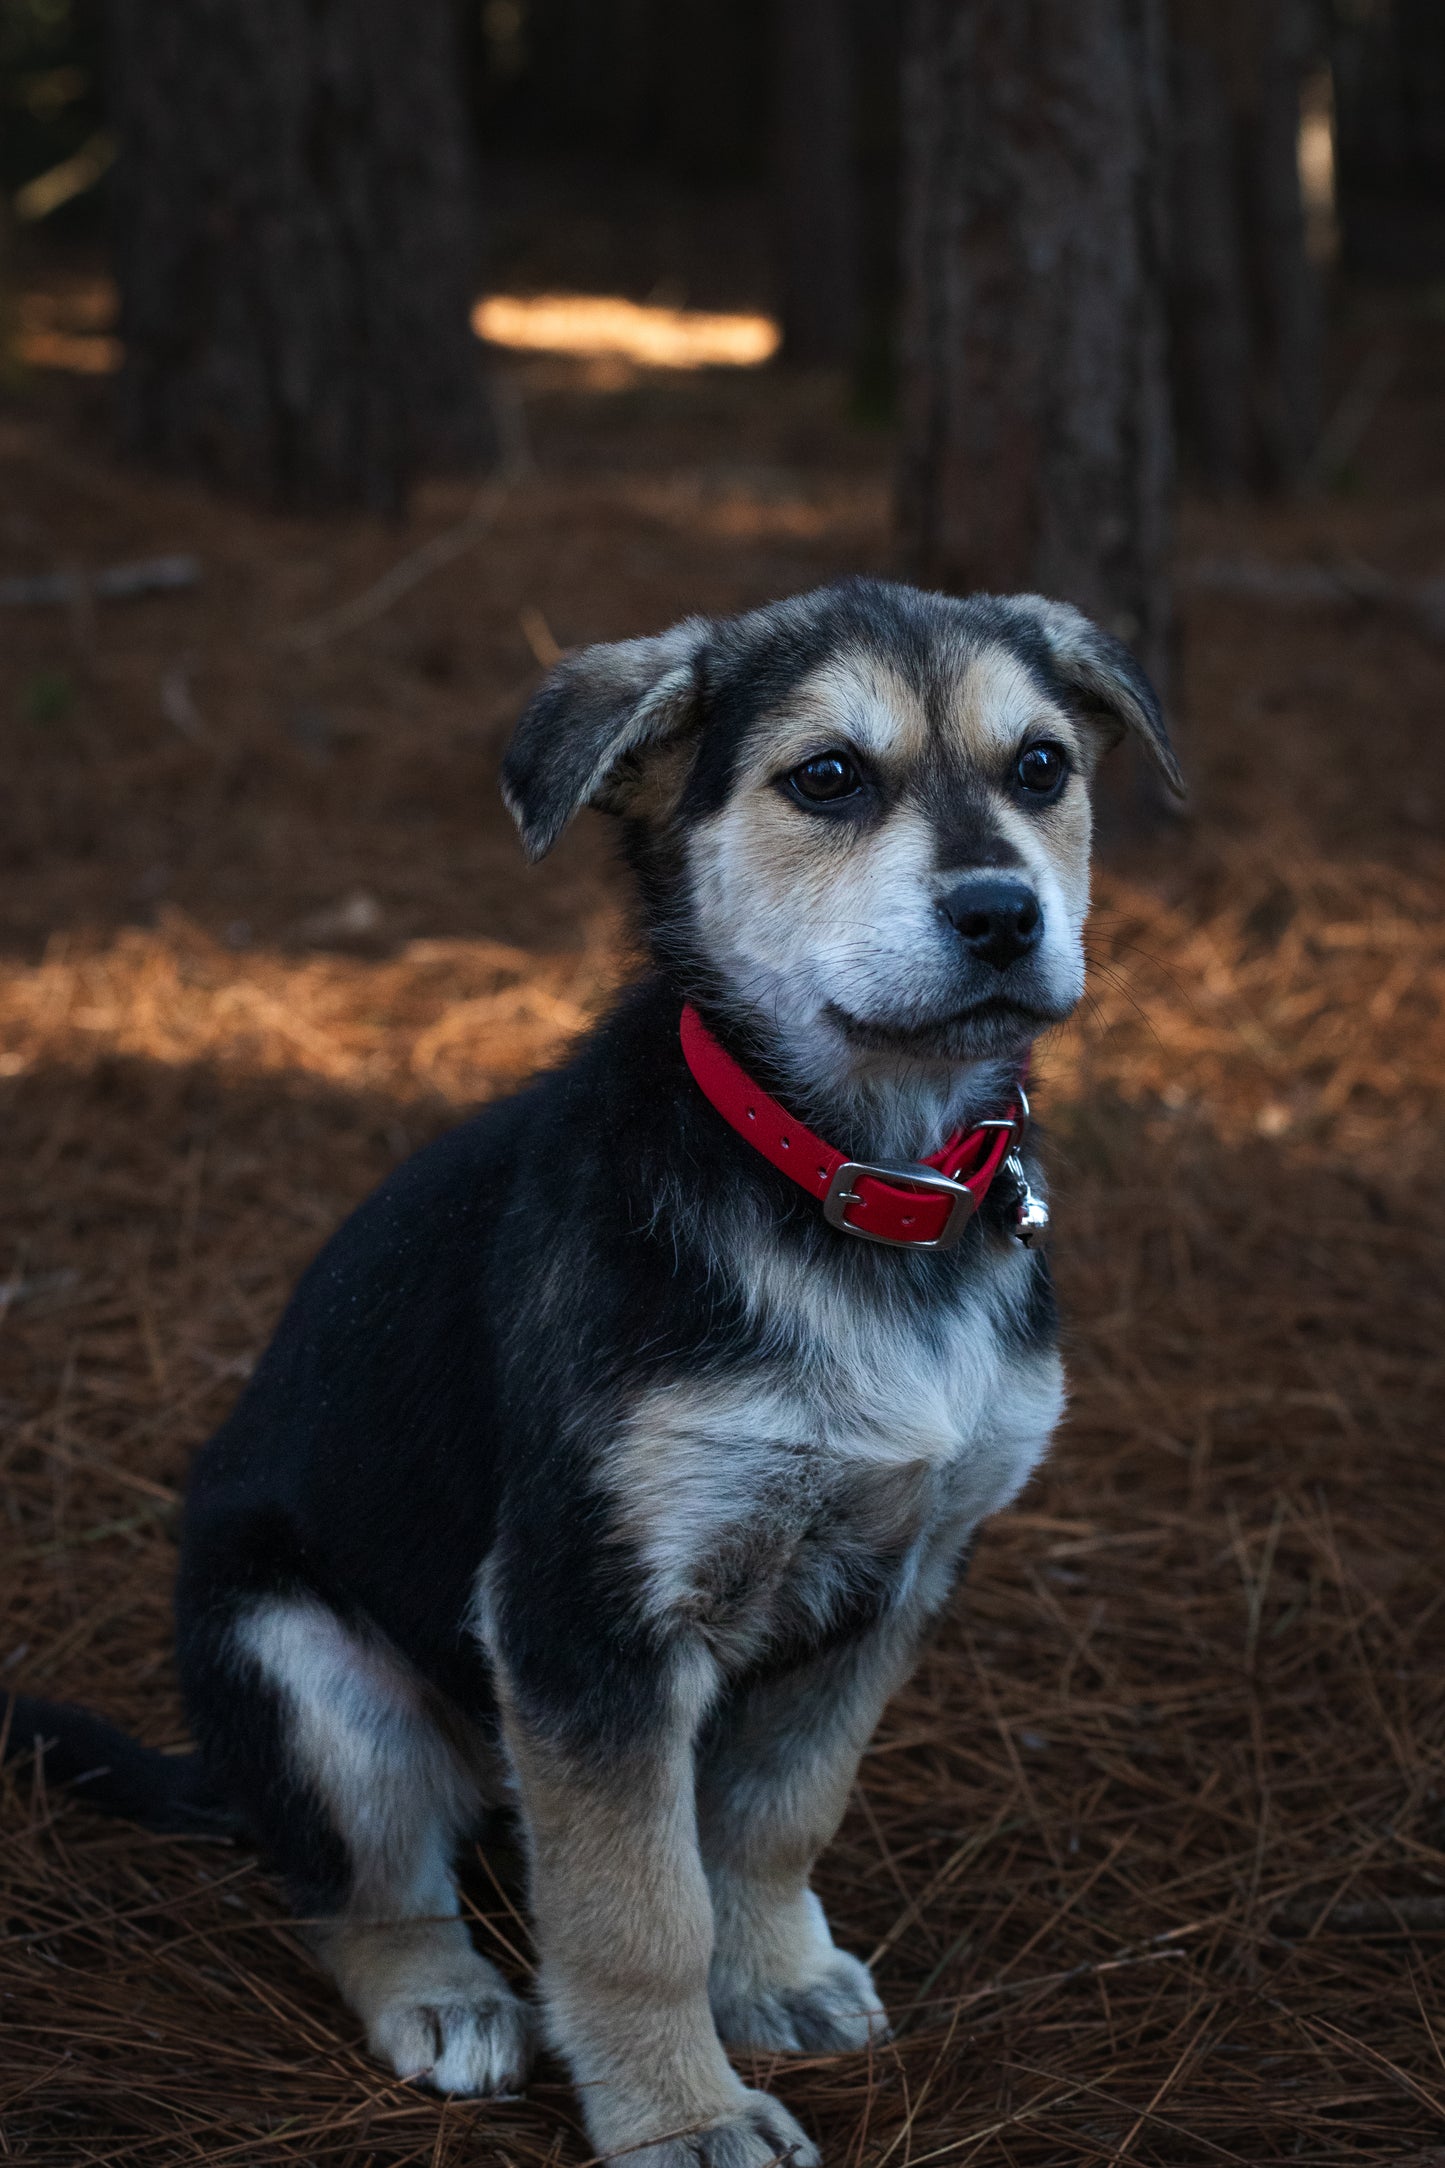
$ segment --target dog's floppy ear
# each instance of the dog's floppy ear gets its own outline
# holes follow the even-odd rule
[[[698,715],[699,695],[696,661],[710,628],[706,619],[693,617],[654,637],[587,647],[561,661],[533,697],[518,724],[502,766],[502,795],[518,826],[529,858],[538,859],[552,847],[577,810],[587,803],[609,810],[626,810],[643,754],[683,734]]]
[[[1127,733],[1134,737],[1176,795],[1184,796],[1185,782],[1166,729],[1159,699],[1146,673],[1123,642],[1106,632],[1072,605],[1033,595],[1013,598],[1026,608],[1042,635],[1054,670],[1092,716],[1104,718],[1111,746]]]

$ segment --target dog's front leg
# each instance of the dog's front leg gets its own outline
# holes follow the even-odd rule
[[[699,1704],[698,1663],[682,1660],[666,1681],[637,1679],[635,1702],[650,1711],[645,1725],[630,1725],[626,1744],[600,1739],[577,1722],[540,1723],[501,1671],[507,1743],[519,1781],[530,1852],[533,1911],[540,1953],[540,1983],[552,2040],[571,2067],[592,2141],[603,2155],[621,2154],[652,2168],[759,2168],[783,2159],[796,2168],[816,2168],[818,2154],[791,2116],[768,2096],[745,2088],[723,2053],[707,1996],[714,1924],[696,1828],[694,1740]]]
[[[702,1847],[714,1905],[715,1946],[711,1972],[712,2003],[721,2036],[734,2045],[785,2051],[827,2052],[861,2048],[887,2037],[887,2019],[867,1966],[835,1945],[821,1904],[809,1886],[811,1867],[842,1819],[860,1756],[890,1694],[909,1669],[916,1637],[896,1622],[846,1648],[741,1690],[715,1712],[699,1756],[699,1812]]]

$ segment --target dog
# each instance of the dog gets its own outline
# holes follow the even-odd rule
[[[1071,607],[1030,595],[959,599],[867,579],[563,658],[523,714],[503,766],[503,795],[535,860],[586,804],[617,815],[638,890],[647,969],[564,1064],[418,1153],[365,1202],[309,1267],[236,1408],[198,1456],[187,1495],[176,1601],[178,1662],[196,1754],[151,1752],[83,1712],[20,1699],[11,1750],[47,1741],[49,1774],[157,1827],[243,1831],[281,1874],[313,1944],[382,2063],[448,2093],[511,2093],[524,2082],[537,2021],[468,1937],[452,1877],[455,1852],[491,1809],[515,1808],[526,1842],[542,2028],[572,2073],[595,2150],[665,2168],[811,2168],[817,2149],[780,2103],[740,2082],[724,2050],[843,2052],[883,2040],[888,2022],[868,1968],[835,1945],[809,1873],[839,1824],[862,1751],[947,1597],[976,1528],[1016,1494],[1044,1453],[1064,1402],[1051,1277],[1034,1235],[1046,1214],[1021,1085],[1031,1044],[1081,998],[1090,860],[1090,782],[1103,751],[1127,733],[1182,788],[1156,695],[1128,651]]]

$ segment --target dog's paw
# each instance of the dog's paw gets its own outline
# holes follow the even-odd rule
[[[834,1950],[803,1981],[760,1985],[724,1996],[714,2005],[719,2034],[729,2045],[770,2051],[816,2053],[843,2052],[880,2044],[889,2036],[888,2020],[867,1966],[845,1952]]]
[[[405,1998],[385,2006],[373,2019],[368,2032],[373,2052],[402,2078],[420,2081],[439,2092],[463,2095],[493,2095],[517,2092],[524,2082],[531,2058],[533,2023],[528,2007],[508,1991],[487,1986],[467,1996],[450,1987],[433,1998]]]
[[[715,2123],[649,2144],[613,2151],[616,2168],[770,2168],[775,2162],[782,2168],[820,2168],[821,2154],[789,2112],[767,2094],[747,2090],[738,2109]]]

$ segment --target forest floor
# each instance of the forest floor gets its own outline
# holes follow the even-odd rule
[[[1412,585],[1445,574],[1445,321],[1413,303],[1357,300],[1336,332],[1335,388],[1386,386],[1351,454],[1347,486],[1292,505],[1186,505],[1180,521],[1178,740],[1194,788],[1189,816],[1100,873],[1091,1002],[1038,1061],[1036,1102],[1050,1132],[1073,1404],[1053,1457],[1016,1509],[991,1526],[940,1642],[885,1720],[819,1884],[843,1944],[872,1958],[899,2036],[876,2054],[760,2067],[837,2163],[1445,2163],[1445,1440],[1441,1440],[1445,881],[1445,649]],[[625,959],[625,924],[604,821],[589,814],[543,867],[526,872],[495,787],[505,735],[548,653],[889,565],[889,439],[851,424],[835,386],[774,371],[644,373],[622,361],[509,361],[526,443],[505,487],[430,486],[406,527],[272,517],[125,469],[106,449],[100,379],[41,373],[0,398],[0,578],[190,551],[202,567],[194,590],[84,606],[0,610],[4,884],[0,899],[0,1686],[85,1699],[159,1744],[181,1743],[167,1620],[177,1502],[190,1452],[229,1405],[307,1254],[402,1154],[557,1051],[603,1002]],[[581,2161],[574,2100],[551,2064],[522,2101],[441,2103],[377,2069],[248,1853],[106,1825],[17,1764],[0,1799],[0,2157],[36,2167]],[[469,1882],[479,1942],[521,1981],[531,1960],[513,1896],[477,1868]],[[393,603],[334,616],[422,543],[449,534],[455,554]],[[1337,600],[1210,586],[1241,563],[1339,573]],[[31,324],[89,338],[94,296],[62,281],[31,299]]]

